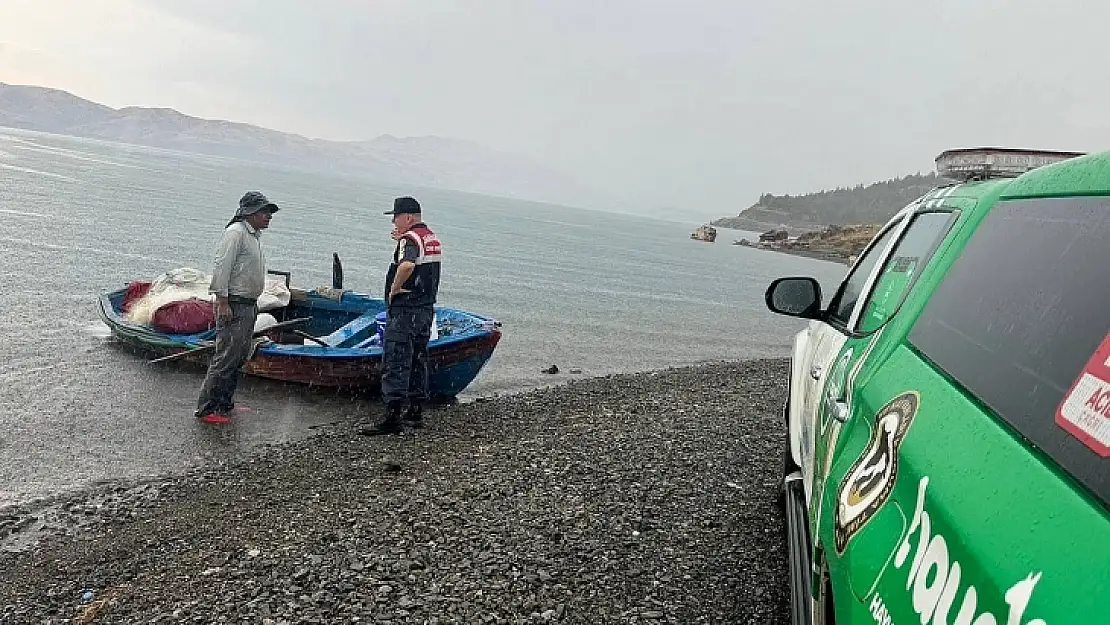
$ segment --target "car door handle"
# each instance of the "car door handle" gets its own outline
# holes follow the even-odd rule
[[[847,404],[845,401],[833,400],[826,398],[826,408],[831,417],[842,424],[847,421],[849,414],[849,409]]]
[[[814,365],[811,367],[810,374],[811,378],[815,380],[820,380],[822,376],[823,372],[823,365]]]

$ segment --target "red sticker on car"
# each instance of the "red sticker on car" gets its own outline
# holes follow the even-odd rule
[[[1056,423],[1080,440],[1102,457],[1110,457],[1110,335],[1107,336],[1066,395],[1056,412]]]

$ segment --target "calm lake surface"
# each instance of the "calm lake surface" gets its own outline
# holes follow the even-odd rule
[[[395,195],[415,195],[424,206],[426,219],[445,245],[440,303],[495,317],[503,322],[504,337],[489,365],[460,400],[571,380],[570,369],[581,369],[584,376],[662,368],[705,361],[783,355],[800,323],[768,313],[762,299],[767,283],[780,275],[812,275],[833,286],[846,269],[841,265],[729,245],[735,239],[752,234],[721,230],[714,245],[688,239],[697,222],[672,222],[440,190],[397,187],[197,155],[0,128],[0,282],[4,298],[0,311],[0,506],[108,480],[169,473],[249,451],[256,446],[310,435],[313,427],[376,414],[377,402],[342,394],[308,393],[296,386],[246,379],[238,398],[255,409],[227,428],[198,425],[191,416],[203,371],[153,366],[113,345],[95,310],[96,295],[136,279],[151,280],[170,269],[191,266],[209,272],[216,243],[242,192],[257,188],[282,207],[264,237],[270,269],[291,270],[295,287],[330,285],[332,251],[344,259],[346,288],[379,294],[392,246],[388,210]],[[564,372],[556,377],[539,372],[553,363]],[[720,214],[735,214],[738,207],[721,207]]]

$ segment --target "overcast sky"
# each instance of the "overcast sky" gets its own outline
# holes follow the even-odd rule
[[[456,136],[536,157],[610,192],[651,206],[674,205],[707,215],[735,214],[763,192],[794,193],[878,180],[932,168],[935,155],[945,148],[988,144],[1053,149],[1099,150],[1110,144],[1110,64],[1105,45],[1110,3],[1091,0],[795,1],[687,0],[5,0],[0,3],[0,81],[59,87],[112,106],[168,106],[193,115],[242,121],[316,137],[362,140],[382,134]]]

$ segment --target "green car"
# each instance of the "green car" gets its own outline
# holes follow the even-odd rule
[[[816,279],[797,277],[779,278],[767,289],[766,302],[774,312],[810,320],[795,339],[784,419],[788,430],[784,484],[793,624],[1004,625],[1110,624],[1110,152],[1092,155],[984,148],[946,151],[937,158],[938,171],[958,182],[934,190],[901,210],[869,243],[826,305]]]

